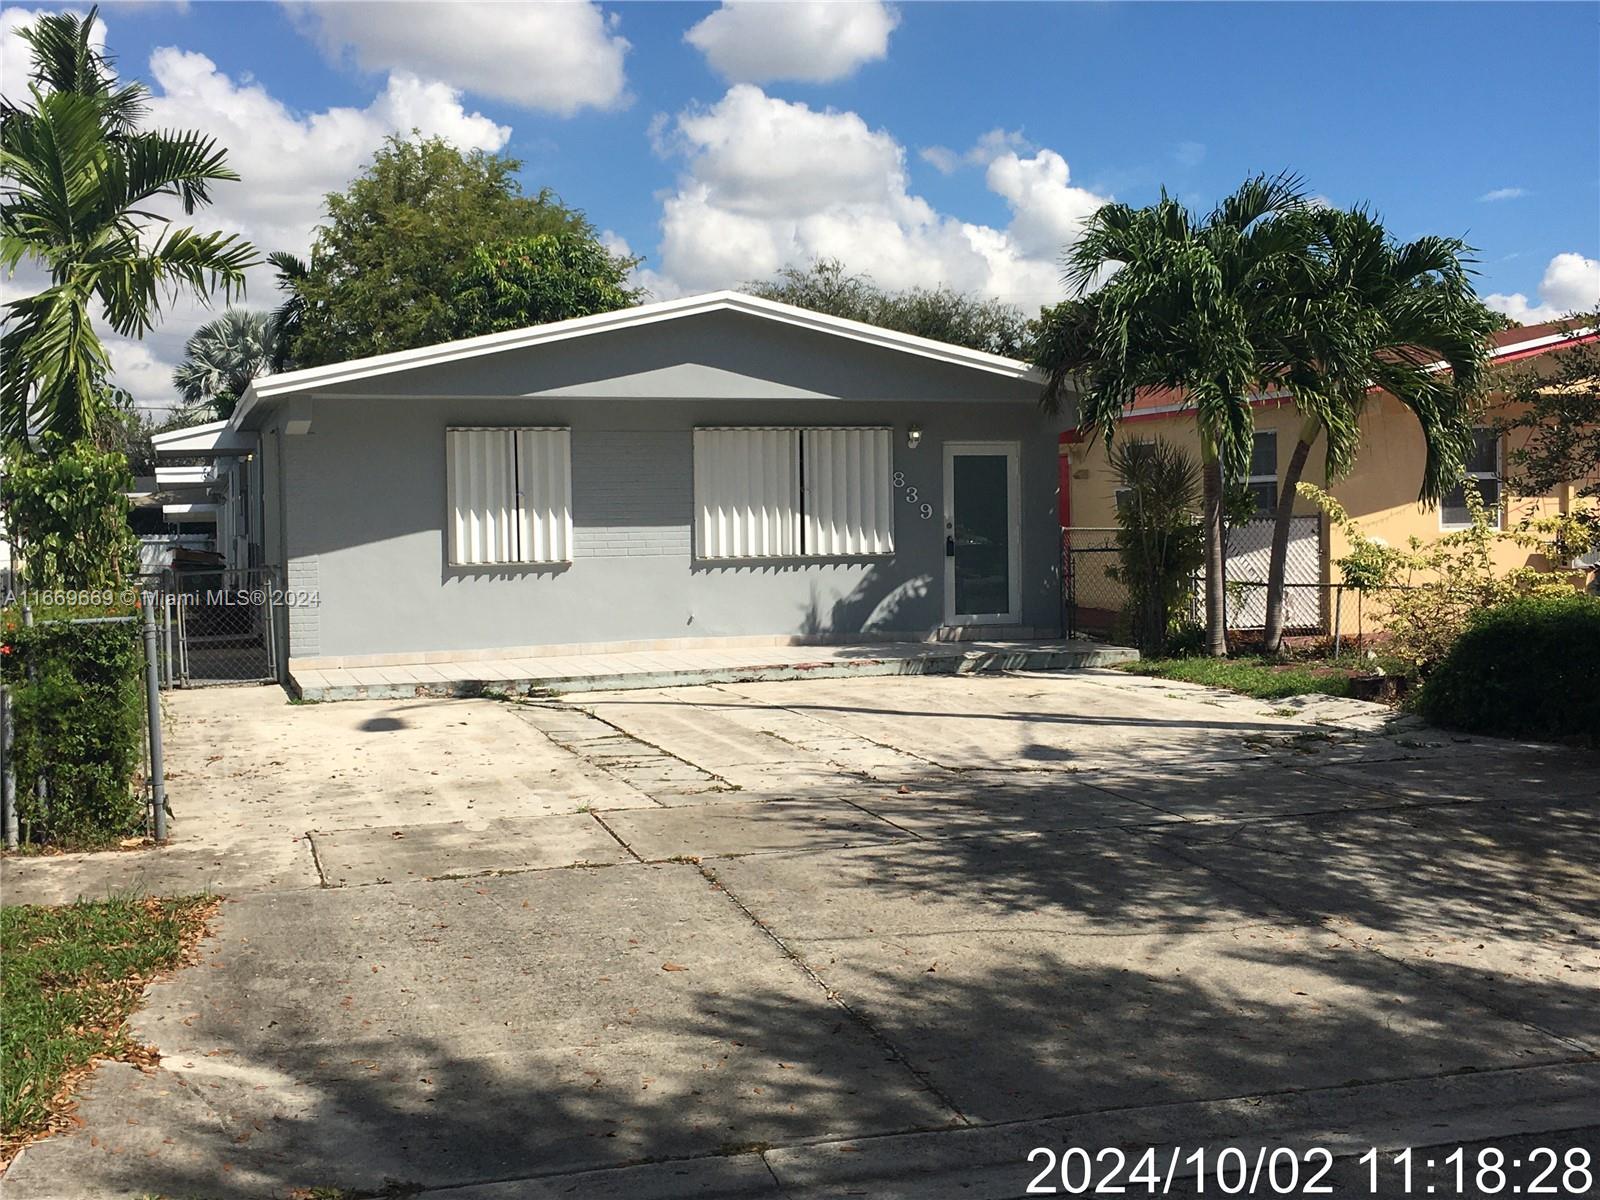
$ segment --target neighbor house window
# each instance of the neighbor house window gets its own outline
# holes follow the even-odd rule
[[[893,475],[891,430],[885,427],[707,428],[694,430],[694,478],[697,556],[707,560],[886,555],[893,552]]]
[[[1475,486],[1493,525],[1499,525],[1500,482],[1499,439],[1495,430],[1480,427],[1475,432],[1474,449],[1465,466],[1465,479],[1445,494],[1440,506],[1441,528],[1464,528],[1471,525],[1471,513],[1467,506],[1465,490],[1467,486]]]
[[[572,535],[570,473],[570,430],[563,428],[454,428],[446,430],[449,561],[460,566],[570,562]]]
[[[1268,519],[1275,516],[1278,502],[1278,472],[1276,431],[1259,431],[1254,434],[1249,472],[1246,482],[1247,489],[1255,500],[1255,519]]]

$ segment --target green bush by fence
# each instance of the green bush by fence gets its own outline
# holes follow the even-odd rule
[[[1528,596],[1489,608],[1476,615],[1429,675],[1416,704],[1428,722],[1469,732],[1600,745],[1600,599],[1574,594]]]
[[[137,622],[78,624],[52,622],[26,627],[11,624],[9,617],[4,632],[4,677],[12,695],[13,753],[18,821],[27,840],[84,847],[103,845],[140,830],[145,806],[134,785],[141,766],[144,722],[142,687],[143,658]],[[41,774],[48,783],[48,798],[41,803],[34,786]]]

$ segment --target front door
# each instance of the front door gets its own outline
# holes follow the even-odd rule
[[[944,444],[944,492],[946,547],[945,572],[945,616],[950,625],[1020,623],[1020,506],[1018,462],[1019,448],[1016,442],[956,442]]]

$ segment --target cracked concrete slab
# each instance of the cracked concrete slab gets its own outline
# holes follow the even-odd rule
[[[152,886],[211,877],[230,898],[203,962],[155,986],[132,1031],[165,1055],[155,1074],[108,1068],[90,1081],[80,1129],[26,1150],[6,1181],[7,1198],[169,1195],[280,1197],[291,1187],[407,1182],[457,1195],[769,1195],[774,1172],[791,1195],[1012,1195],[1018,1176],[895,1168],[892,1149],[946,1166],[1007,1130],[1081,1138],[1274,1137],[1311,1129],[1356,1130],[1363,1116],[1450,1113],[1467,1080],[1528,1080],[1593,1066],[1594,929],[1600,926],[1593,757],[1392,727],[1365,709],[1276,705],[1121,675],[1080,676],[884,679],[709,687],[580,699],[599,705],[426,701],[288,707],[266,693],[192,693],[168,701],[206,721],[173,733],[177,841],[165,852],[5,861],[5,881],[65,896],[135,863]],[[1596,1079],[1576,1076],[1552,1090],[1524,1082],[1480,1094],[1460,1136],[1514,1136],[1595,1096]],[[601,820],[652,854],[703,854],[705,866],[627,862]],[[371,886],[319,888],[305,829],[323,830],[334,877]],[[586,854],[587,828],[609,839],[610,867],[529,871]],[[842,847],[880,819],[916,835]],[[955,1131],[956,1113],[1034,1123]]]
[[[310,836],[324,883],[331,887],[392,883],[464,875],[602,865],[631,861],[629,854],[590,814],[578,814],[517,820],[502,818],[481,822],[458,822],[411,826],[383,826],[311,832]]]
[[[924,772],[895,787],[893,781],[860,788],[854,803],[922,837],[940,838],[1103,829],[1178,821],[1180,817],[1092,785],[1092,774],[1068,775],[1058,772],[1005,772],[973,771],[930,776]]]
[[[1097,833],[1076,836],[947,841],[826,856],[788,855],[730,860],[713,866],[713,875],[852,1007],[906,1055],[952,1103],[972,1119],[990,1122],[1127,1105],[1161,1103],[1570,1059],[1575,1048],[1353,942],[1321,929],[1201,863],[1164,852],[1143,834]]]
[[[1417,1080],[1115,1110],[1073,1117],[767,1150],[762,1157],[791,1200],[857,1195],[883,1200],[1012,1200],[1037,1175],[1046,1160],[1027,1156],[1041,1146],[1058,1155],[1070,1148],[1124,1147],[1134,1161],[1153,1148],[1161,1180],[1172,1161],[1173,1194],[1192,1194],[1195,1166],[1183,1160],[1197,1148],[1241,1147],[1252,1159],[1259,1148],[1322,1149],[1354,1159],[1373,1146],[1391,1150],[1441,1145],[1440,1162],[1453,1146],[1517,1132],[1534,1145],[1582,1145],[1594,1138],[1558,1136],[1594,1121],[1593,1098],[1600,1090],[1600,1065],[1576,1064],[1465,1074],[1437,1080]],[[1333,1194],[1371,1194],[1361,1169],[1341,1171]],[[1205,1195],[1219,1191],[1213,1179]],[[1058,1172],[1045,1182],[1060,1183]]]
[[[1134,756],[1141,761],[1179,763],[1248,757],[1257,752],[1245,743],[1262,737],[1304,735],[1311,727],[1307,722],[1219,705],[1213,713],[1205,700],[1172,699],[1158,692],[1096,686],[1092,705],[1084,705],[1084,690],[1047,678],[1008,680],[1005,689],[986,688],[982,677],[947,680],[934,703],[926,681],[900,678],[877,680],[870,690],[831,680],[728,686],[724,690],[747,703],[761,698],[896,752],[945,767],[965,769],[1071,769],[1124,765]]]
[[[1600,882],[1592,868],[1600,858],[1600,815],[1550,799],[1535,822],[1524,809],[1497,809],[1486,805],[1292,821],[1203,832],[1190,829],[1162,831],[1160,840],[1199,865],[1485,1005],[1592,1050],[1600,1050]]]
[[[1135,767],[1124,765],[1082,772],[1079,778],[1101,789],[1190,821],[1232,820],[1287,816],[1325,811],[1394,807],[1401,800],[1358,779],[1350,780],[1314,772],[1302,772],[1273,758],[1219,763],[1187,764],[1181,767],[1158,763]]]
[[[136,1174],[143,1192],[214,1195],[212,1182],[234,1174],[272,1184],[272,1193],[307,1185],[377,1188],[389,1179],[430,1186],[588,1169],[652,1158],[710,1155],[736,1143],[791,1141],[942,1126],[952,1117],[909,1071],[835,1005],[720,891],[690,866],[637,867],[525,874],[473,880],[248,896],[226,904],[202,963],[154,986],[132,1034],[161,1048],[164,1070],[204,1097],[236,1144],[229,1171],[194,1172],[178,1129],[152,1129]],[[5,1182],[8,1199],[54,1198],[64,1174],[89,1194],[110,1195],[129,1176],[124,1155],[113,1154],[97,1123],[52,1141],[46,1154],[25,1151]]]
[[[635,810],[604,814],[606,824],[635,854],[649,862],[676,858],[710,858],[777,851],[882,843],[905,839],[911,835],[889,823],[847,803],[775,800],[641,811]]]

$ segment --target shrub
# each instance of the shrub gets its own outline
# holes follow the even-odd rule
[[[1600,599],[1576,593],[1561,595],[1531,595],[1513,600],[1477,614],[1426,680],[1417,702],[1418,712],[1432,723],[1469,732],[1597,744],[1600,733]]]
[[[1181,448],[1158,439],[1147,442],[1118,443],[1110,449],[1110,462],[1124,490],[1117,507],[1119,565],[1106,573],[1126,586],[1129,598],[1124,618],[1142,655],[1161,656],[1187,608],[1193,575],[1203,562],[1203,534],[1192,513],[1199,488],[1199,473],[1192,459]]]
[[[20,545],[30,585],[36,588],[97,589],[118,587],[136,567],[138,541],[128,522],[130,506],[126,493],[133,483],[124,453],[102,450],[86,440],[65,444],[50,438],[38,454],[7,448],[4,472],[0,474],[0,505],[4,506],[6,526]]]
[[[1386,606],[1379,620],[1386,650],[1412,675],[1425,679],[1468,627],[1474,615],[1523,595],[1567,595],[1573,587],[1574,573],[1568,569],[1546,571],[1524,566],[1497,573],[1493,557],[1497,543],[1513,542],[1553,561],[1549,538],[1534,528],[1502,531],[1495,526],[1493,514],[1484,507],[1475,488],[1464,488],[1471,525],[1428,542],[1412,536],[1405,547],[1393,547],[1367,535],[1330,494],[1312,485],[1300,483],[1298,493],[1314,500],[1351,541],[1351,552],[1334,563],[1357,589],[1358,606],[1367,590],[1373,591]]]
[[[8,627],[5,632],[5,675],[12,692],[17,813],[30,841],[100,846],[139,830],[145,806],[134,790],[134,778],[142,763],[143,699],[140,683],[143,660],[136,623],[77,624],[50,622],[29,627]],[[48,798],[41,802],[32,784],[41,776],[48,782]]]

